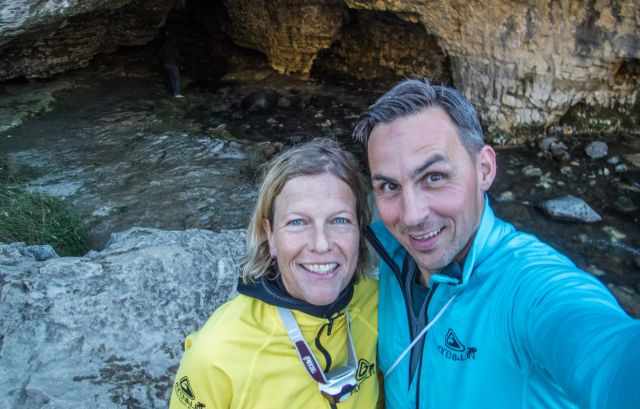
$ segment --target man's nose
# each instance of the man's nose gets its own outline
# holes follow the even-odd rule
[[[402,217],[402,221],[405,226],[410,227],[418,225],[424,222],[428,217],[430,212],[427,198],[423,195],[421,195],[413,189],[404,189],[402,197],[403,204],[402,209],[403,212]]]

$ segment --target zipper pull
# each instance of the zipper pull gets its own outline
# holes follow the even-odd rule
[[[330,336],[332,331],[333,325],[335,320],[344,314],[342,313],[338,312],[340,313],[336,313],[332,316],[328,318],[327,336]]]

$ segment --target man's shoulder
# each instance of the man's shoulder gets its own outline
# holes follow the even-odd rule
[[[551,245],[531,234],[516,230],[513,230],[494,245],[490,255],[483,260],[477,267],[476,278],[483,280],[490,277],[505,288],[509,288],[522,295],[522,291],[532,294],[548,293],[559,289],[576,288],[586,285],[601,291],[604,287],[597,279],[577,266],[572,260]]]
[[[512,268],[529,268],[537,266],[554,266],[568,268],[577,269],[574,263],[564,254],[536,236],[513,228],[509,233],[504,235],[491,249],[491,254],[487,261],[506,263],[512,266]]]

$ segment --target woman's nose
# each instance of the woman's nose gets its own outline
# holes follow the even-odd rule
[[[328,235],[324,228],[316,228],[314,234],[312,246],[315,252],[322,253],[327,252],[330,248],[330,239]]]

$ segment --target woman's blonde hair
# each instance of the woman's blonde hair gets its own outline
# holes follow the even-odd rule
[[[367,200],[368,186],[360,171],[358,163],[352,154],[341,147],[337,141],[326,138],[316,138],[311,141],[294,146],[278,155],[264,166],[263,177],[256,205],[252,215],[247,234],[247,254],[242,263],[241,276],[244,282],[250,282],[268,273],[273,262],[270,254],[267,234],[264,228],[264,220],[267,219],[273,226],[274,206],[275,200],[289,180],[301,176],[310,176],[328,173],[345,182],[350,188],[355,196],[357,218],[360,235],[356,277],[367,273],[373,266],[372,256],[367,246],[364,231],[371,221],[371,213]]]

